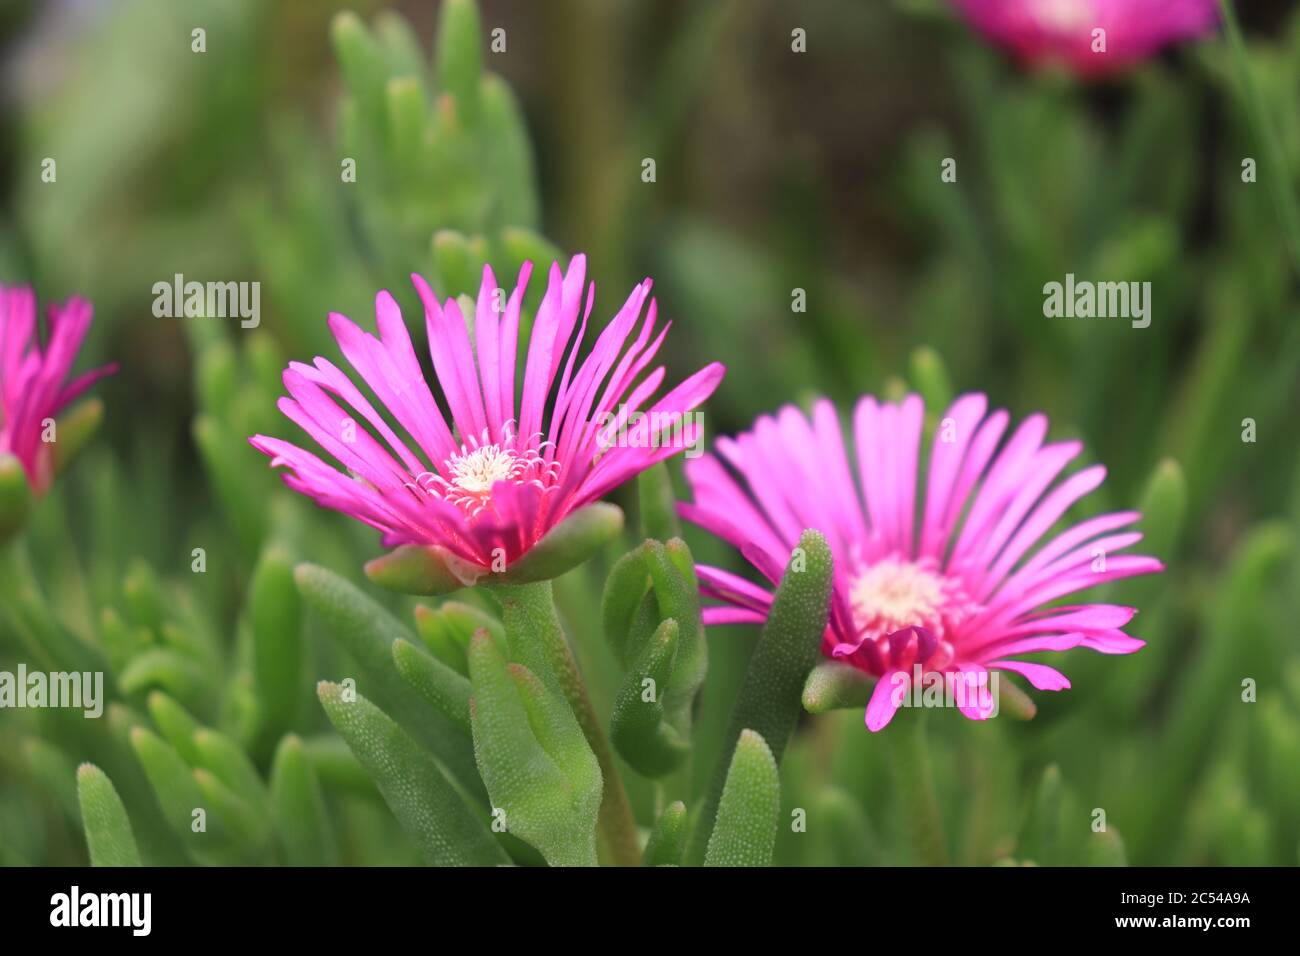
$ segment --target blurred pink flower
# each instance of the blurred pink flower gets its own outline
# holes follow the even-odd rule
[[[685,464],[695,503],[678,505],[682,515],[733,545],[774,585],[803,529],[814,528],[826,535],[835,557],[834,589],[822,652],[880,678],[866,711],[867,726],[878,731],[891,720],[899,701],[890,691],[908,687],[918,664],[924,678],[937,671],[945,682],[987,681],[989,669],[1018,672],[1040,691],[1069,688],[1066,677],[1048,665],[1017,659],[1024,654],[1084,647],[1107,654],[1131,653],[1144,644],[1123,632],[1137,609],[1107,604],[1044,605],[1104,582],[1163,570],[1155,558],[1122,554],[1142,537],[1128,528],[1141,517],[1131,510],[1089,518],[1042,542],[1069,508],[1101,484],[1106,470],[1099,464],[1080,470],[1048,490],[1082,447],[1078,440],[1044,444],[1049,422],[1041,413],[1028,417],[998,451],[1010,415],[1002,409],[987,415],[986,396],[971,393],[958,398],[939,421],[920,495],[923,401],[913,394],[896,405],[862,397],[853,416],[858,481],[854,480],[837,413],[829,401],[817,401],[810,420],[794,406],[758,419],[752,431],[715,443],[719,457],[706,455]],[[705,609],[705,623],[762,622],[772,602],[772,592],[724,569],[699,567],[703,592],[726,604]],[[973,704],[961,708],[969,718],[983,719],[991,708]]]
[[[29,287],[0,287],[0,454],[10,453],[19,460],[34,492],[42,495],[52,483],[54,467],[52,443],[44,439],[48,422],[99,379],[116,371],[116,365],[106,365],[66,382],[92,320],[93,308],[87,300],[74,297],[61,306],[48,306],[48,336],[43,350],[39,342],[37,300]]]
[[[1033,65],[1061,63],[1082,74],[1095,75],[1126,67],[1172,43],[1200,36],[1213,30],[1218,21],[1217,0],[951,0],[976,29]],[[1104,48],[1100,44],[1098,30],[1104,31]]]
[[[519,403],[516,408],[516,348],[522,304],[532,267],[526,262],[507,301],[490,269],[485,267],[470,330],[455,298],[440,304],[422,277],[411,276],[423,304],[433,369],[452,422],[451,429],[423,373],[398,306],[387,291],[376,295],[377,339],[340,314],[330,314],[329,325],[343,353],[387,414],[383,416],[340,369],[321,356],[311,365],[292,362],[282,377],[289,394],[278,407],[348,471],[344,472],[290,442],[258,434],[250,442],[282,467],[286,485],[382,531],[385,548],[406,544],[442,547],[477,568],[490,568],[499,548],[511,564],[567,515],[698,439],[699,424],[682,420],[711,394],[725,373],[722,365],[711,363],[644,409],[666,377],[662,365],[646,373],[669,329],[655,329],[657,309],[648,279],[637,285],[581,364],[576,362],[595,294],[591,284],[583,307],[585,256],[577,255],[564,273],[554,264],[532,328]],[[669,421],[682,426],[672,441],[663,441],[658,427]]]

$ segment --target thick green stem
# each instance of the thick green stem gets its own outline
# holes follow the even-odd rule
[[[554,605],[551,581],[528,584],[495,586],[494,590],[501,602],[512,660],[523,665],[567,699],[600,766],[604,783],[599,819],[600,836],[611,861],[617,865],[637,866],[641,859],[635,819],[610,747],[591,704],[586,687],[563,631]]]
[[[948,855],[934,787],[925,735],[925,714],[919,712],[899,714],[885,734],[890,746],[897,793],[911,850],[916,863],[929,866],[948,865]]]
[[[1285,155],[1261,93],[1250,67],[1244,42],[1231,0],[1220,0],[1224,29],[1238,72],[1255,136],[1270,168],[1265,172],[1283,232],[1283,240],[1289,251],[1296,273],[1300,276],[1300,215],[1292,185],[1292,168]]]

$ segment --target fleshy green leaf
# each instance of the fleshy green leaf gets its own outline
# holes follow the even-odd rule
[[[1089,833],[1085,847],[1085,865],[1099,867],[1123,867],[1128,865],[1126,848],[1118,830],[1112,826],[1108,826],[1106,830]]]
[[[603,589],[601,610],[604,632],[618,661],[626,667],[628,657],[653,631],[656,624],[650,620],[652,605],[645,604],[651,582],[646,564],[644,547],[638,547],[615,562],[608,575]],[[645,607],[644,619],[639,619]]]
[[[509,861],[482,821],[476,817],[428,753],[422,750],[404,731],[385,714],[359,694],[354,700],[345,699],[342,686],[322,681],[318,686],[318,695],[329,718],[363,766],[371,774],[390,808],[431,865],[496,865]]]
[[[439,546],[402,545],[390,552],[368,562],[365,567],[366,575],[378,585],[394,592],[415,595],[436,595],[447,594],[477,583],[487,572],[481,567],[467,562]]]
[[[638,772],[649,777],[663,776],[680,766],[690,752],[690,744],[675,728],[664,722],[664,702],[678,646],[678,625],[672,618],[663,621],[642,651],[637,663],[629,670],[614,705],[610,728],[611,741],[625,760]]]
[[[1025,855],[1041,865],[1059,865],[1065,862],[1061,852],[1063,789],[1060,771],[1056,765],[1049,765],[1044,772],[1034,795],[1025,829],[1025,837],[1022,849]]]
[[[190,769],[174,748],[146,729],[137,726],[130,731],[130,743],[153,790],[164,818],[195,858],[202,862],[229,864],[238,860],[238,855],[233,852],[233,834],[223,818],[208,807],[206,799]],[[196,810],[204,810],[204,830],[195,830]]]
[[[1037,712],[1037,707],[1033,700],[1012,680],[1004,674],[997,673],[997,703],[1000,713],[1004,713],[1016,719],[1025,721],[1033,719]]]
[[[688,831],[688,817],[684,803],[679,800],[665,807],[646,845],[643,857],[643,866],[678,866],[682,863]]]
[[[496,580],[509,584],[525,584],[553,579],[589,560],[622,532],[624,519],[622,511],[616,506],[605,502],[597,502],[575,511],[554,527],[535,545],[501,574],[493,576]]]
[[[452,95],[459,110],[469,123],[473,123],[478,113],[478,89],[483,69],[481,45],[482,32],[478,10],[473,0],[445,0],[442,6],[438,31],[436,61],[439,92]]]
[[[825,538],[818,531],[805,531],[786,568],[761,635],[753,653],[733,713],[722,762],[704,799],[691,839],[690,860],[702,860],[722,792],[732,750],[743,729],[749,729],[761,736],[778,761],[802,713],[802,693],[809,674],[820,658],[820,647],[828,616],[833,572],[833,558]]]
[[[162,688],[175,697],[192,702],[202,697],[206,687],[205,675],[199,664],[189,657],[170,649],[160,647],[144,651],[131,660],[118,677],[118,686],[123,694],[130,695],[152,688]]]
[[[415,608],[416,631],[427,649],[443,663],[463,676],[468,677],[468,646],[473,633],[480,627],[487,629],[492,637],[505,647],[505,632],[502,623],[491,615],[474,606],[456,601],[445,601],[436,608],[420,605]]]
[[[209,414],[201,413],[194,418],[192,433],[205,468],[224,510],[235,529],[236,535],[247,553],[256,554],[265,534],[266,522],[266,490],[268,486],[268,473],[250,475],[246,457],[248,448],[245,436],[234,432],[228,425]]]
[[[210,771],[241,800],[248,804],[254,811],[264,814],[269,807],[269,795],[263,781],[247,755],[232,739],[216,730],[204,727],[196,731],[193,738],[199,766]]]
[[[538,221],[538,203],[532,147],[518,102],[508,84],[496,75],[485,74],[480,82],[479,93],[481,112],[481,141],[488,144],[487,157],[492,169],[494,185],[498,193],[497,221],[505,225],[534,228]],[[530,262],[547,263],[555,260],[555,255],[549,253]]]
[[[510,665],[486,633],[481,631],[471,641],[469,660],[474,693],[471,708],[476,756],[482,777],[492,799],[495,819],[502,819],[506,830],[537,848],[551,865],[596,865],[596,821],[603,791],[600,767],[566,701],[547,688],[523,665]]]
[[[300,739],[294,735],[287,735],[277,748],[271,772],[271,799],[276,827],[288,864],[295,866],[321,866],[338,865],[338,851],[317,778]]]
[[[104,409],[102,401],[97,398],[90,398],[60,416],[57,422],[55,434],[56,438],[52,450],[54,473],[58,475],[65,472],[79,453],[94,435],[102,421]]]
[[[676,512],[676,498],[667,462],[660,462],[640,474],[637,479],[638,500],[640,511],[640,526],[645,537],[665,541],[680,536],[680,524]]]
[[[120,797],[107,775],[96,766],[86,763],[77,770],[77,788],[82,818],[92,867],[133,867],[142,865],[127,813]]]
[[[472,743],[457,722],[430,708],[428,704],[399,674],[393,658],[393,642],[401,639],[413,644],[415,636],[386,610],[346,580],[319,566],[300,564],[295,570],[295,580],[306,604],[318,615],[335,641],[354,658],[360,669],[357,686],[443,763],[460,784],[479,794],[483,793],[475,769]]]
[[[357,15],[348,10],[336,15],[331,25],[331,37],[335,52],[342,69],[347,87],[366,122],[375,130],[383,130],[383,92],[389,73],[381,48]]]
[[[454,230],[442,229],[434,233],[432,243],[434,267],[440,289],[444,295],[455,296],[466,294],[478,294],[484,261],[481,250],[461,233]]]
[[[178,752],[184,760],[192,765],[199,763],[200,759],[198,748],[194,739],[201,726],[193,716],[171,697],[160,691],[154,691],[148,697],[147,704],[150,715],[165,738]]]
[[[767,866],[771,864],[776,839],[780,806],[780,786],[776,762],[764,739],[752,730],[746,729],[740,733],[726,777],[705,859],[705,866]]]
[[[926,408],[937,414],[942,414],[952,401],[953,391],[950,378],[945,365],[937,352],[923,345],[912,352],[909,363],[909,377],[924,400]]]
[[[203,798],[204,805],[209,809],[209,818],[215,816],[227,827],[239,849],[248,859],[259,859],[266,850],[270,837],[270,821],[265,811],[257,808],[225,784],[216,774],[204,767],[193,768],[192,775]]]
[[[423,698],[465,731],[470,734],[469,702],[471,690],[469,681],[438,660],[403,639],[397,639],[392,644],[393,661],[399,674]]]
[[[839,661],[828,660],[817,664],[809,674],[804,686],[802,697],[803,706],[809,713],[816,714],[826,713],[832,710],[865,707],[869,700],[876,680],[872,676],[859,669]]]
[[[277,737],[291,726],[295,717],[304,671],[301,625],[300,597],[294,582],[292,562],[282,549],[272,547],[265,550],[254,570],[249,592],[249,618],[253,642],[253,675],[260,716],[266,734]]]
[[[653,540],[645,542],[646,563],[652,582],[661,620],[671,619],[677,622],[679,630],[677,649],[664,707],[669,720],[681,734],[688,734],[690,730],[690,711],[696,695],[704,680],[707,667],[707,650],[704,638],[699,586],[691,553],[684,541],[676,537],[663,544]]]

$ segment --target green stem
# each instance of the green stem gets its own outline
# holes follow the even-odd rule
[[[933,782],[925,733],[925,716],[923,712],[899,714],[885,736],[890,745],[898,798],[915,862],[929,866],[944,866],[948,864],[948,856]]]
[[[1219,0],[1226,36],[1235,61],[1250,115],[1250,121],[1259,145],[1264,151],[1270,170],[1267,175],[1287,247],[1295,270],[1300,276],[1300,216],[1292,183],[1292,169],[1285,156],[1248,61],[1247,52],[1231,0]]]
[[[569,702],[601,769],[604,785],[599,817],[599,829],[610,858],[616,865],[637,866],[641,859],[635,819],[609,744],[602,730],[556,612],[550,580],[530,584],[493,586],[502,606],[512,660],[525,666],[551,687],[560,691]],[[532,640],[519,639],[525,635]]]

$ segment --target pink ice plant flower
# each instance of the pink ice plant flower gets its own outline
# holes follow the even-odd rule
[[[75,297],[60,305],[47,306],[47,334],[42,348],[36,298],[30,287],[0,287],[0,454],[12,454],[21,465],[34,492],[39,495],[48,490],[54,474],[53,442],[47,441],[48,423],[99,379],[116,371],[116,365],[103,366],[67,380],[92,320],[93,308],[88,301]]]
[[[1121,553],[1140,541],[1134,510],[1101,514],[1045,538],[1073,505],[1101,485],[1106,471],[1100,464],[1082,469],[1051,487],[1083,449],[1080,441],[1045,442],[1049,422],[1041,413],[1030,416],[1001,444],[1011,418],[1004,409],[988,413],[984,394],[965,394],[940,417],[932,439],[928,473],[921,470],[924,401],[913,394],[894,404],[863,396],[852,417],[857,472],[852,471],[838,415],[830,401],[818,400],[810,418],[792,405],[759,418],[750,432],[716,442],[716,451],[685,463],[694,502],[678,504],[683,516],[733,545],[770,583],[777,583],[803,529],[814,528],[826,535],[835,559],[834,586],[822,653],[879,678],[866,709],[866,725],[875,732],[888,724],[913,681],[988,686],[990,671],[1015,671],[1040,690],[1068,689],[1069,679],[1049,665],[1018,659],[1024,654],[1084,647],[1107,654],[1132,653],[1145,643],[1123,632],[1137,610],[1112,604],[1054,605],[1057,600],[1102,583],[1163,570],[1156,558]],[[705,624],[763,622],[774,598],[771,590],[718,567],[698,568],[704,595],[725,603],[705,609]],[[955,698],[967,717],[983,720],[994,711],[988,690]]]
[[[1058,62],[1084,75],[1097,75],[1130,66],[1170,44],[1200,36],[1214,30],[1218,21],[1218,0],[953,0],[954,5],[977,30],[1034,66]],[[1104,52],[1094,49],[1098,29],[1106,31]]]
[[[424,375],[398,305],[386,290],[375,297],[378,339],[341,314],[330,314],[328,323],[344,356],[379,403],[378,409],[340,368],[321,356],[311,365],[292,362],[282,377],[289,396],[280,399],[278,408],[346,470],[282,439],[257,435],[250,442],[284,470],[282,479],[291,488],[380,530],[385,548],[406,544],[442,547],[469,565],[469,579],[492,567],[499,553],[510,565],[568,515],[661,460],[697,442],[700,425],[689,413],[712,393],[725,373],[721,364],[711,363],[649,405],[665,379],[665,367],[650,368],[671,323],[656,328],[657,307],[649,278],[639,284],[597,338],[585,360],[577,361],[594,301],[594,283],[584,290],[586,258],[577,254],[564,272],[554,264],[530,334],[521,392],[517,387],[517,344],[523,303],[532,265],[525,263],[507,300],[489,267],[484,269],[470,328],[455,298],[440,303],[424,278],[411,276],[423,306],[432,366],[451,424]]]

